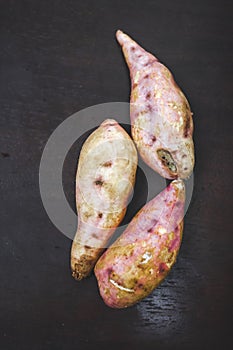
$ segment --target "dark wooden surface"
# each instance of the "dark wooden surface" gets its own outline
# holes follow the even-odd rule
[[[232,54],[232,7],[230,1],[206,1],[168,0],[149,1],[9,0],[0,0],[0,93],[1,115],[0,123],[1,179],[0,290],[0,345],[3,350],[24,349],[92,349],[96,347],[166,349],[195,349],[226,348],[232,337],[231,331],[232,311],[232,150]],[[196,157],[194,194],[185,221],[184,237],[178,261],[167,279],[146,299],[136,306],[125,310],[113,310],[106,307],[99,296],[94,276],[78,284],[70,277],[69,262],[70,240],[60,233],[48,219],[40,198],[38,182],[38,168],[43,148],[48,138],[55,128],[72,113],[95,104],[114,101],[129,101],[129,77],[120,49],[114,38],[114,33],[119,27],[134,36],[144,47],[156,54],[174,73],[177,81],[189,99],[194,113]],[[64,174],[66,183],[72,187],[73,170]]]

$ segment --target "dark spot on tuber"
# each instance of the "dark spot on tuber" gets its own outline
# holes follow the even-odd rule
[[[103,166],[106,167],[111,167],[112,166],[112,162],[110,161],[108,161],[104,163]]]
[[[113,271],[113,270],[110,266],[107,270],[107,273],[110,275]]]
[[[172,173],[176,173],[177,171],[176,165],[170,152],[164,149],[158,149],[157,152],[159,158],[164,166],[166,166]]]
[[[162,262],[161,264],[160,262],[159,269],[159,273],[163,273],[164,272],[167,270],[167,265],[166,264]]]
[[[154,142],[156,141],[156,137],[154,135],[151,137],[151,141]]]
[[[101,186],[103,185],[103,181],[101,180],[96,180],[94,183],[96,184],[94,185]]]
[[[184,120],[184,132],[183,134],[185,138],[187,138],[189,134],[190,130],[191,123],[191,119],[190,115],[189,110],[187,110]]]
[[[98,216],[100,218],[102,218],[103,214],[101,213],[99,213]]]
[[[146,99],[149,99],[151,96],[151,92],[148,92],[146,96]]]
[[[146,231],[149,233],[153,232],[155,227],[158,222],[158,220],[154,219],[153,220],[151,223],[153,226],[151,226],[151,228]]]

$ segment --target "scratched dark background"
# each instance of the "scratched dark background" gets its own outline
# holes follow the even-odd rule
[[[226,348],[232,337],[232,205],[232,91],[232,1],[198,1],[176,0],[141,1],[17,0],[0,0],[0,130],[1,172],[0,297],[0,345],[2,350],[29,349],[85,349],[104,348],[193,349]],[[113,36],[117,28],[127,31],[146,48],[154,53],[172,70],[178,83],[186,93],[194,113],[196,158],[194,194],[185,221],[184,237],[177,263],[168,277],[149,297],[134,307],[123,310],[113,310],[105,306],[99,295],[94,275],[79,284],[70,277],[69,256],[71,241],[59,232],[49,220],[39,197],[38,172],[41,154],[47,140],[55,128],[70,115],[84,108],[95,104],[114,101],[129,101],[129,76],[120,49]],[[69,197],[72,202],[75,160],[70,158],[70,171],[64,172]]]

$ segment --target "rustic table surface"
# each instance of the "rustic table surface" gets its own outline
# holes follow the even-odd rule
[[[207,349],[220,347],[224,350],[232,338],[231,326],[232,296],[232,244],[233,240],[231,220],[232,204],[232,185],[231,181],[232,161],[232,81],[229,76],[232,71],[232,5],[230,1],[198,1],[176,0],[139,1],[21,0],[1,0],[0,5],[0,99],[1,109],[0,130],[1,172],[0,296],[0,345],[3,350],[28,349],[95,349],[93,347],[167,349]],[[170,68],[190,101],[194,115],[196,160],[193,197],[185,219],[184,237],[177,263],[167,278],[150,296],[134,307],[122,310],[114,310],[106,307],[98,293],[96,281],[94,275],[79,284],[70,276],[69,259],[71,240],[64,236],[50,221],[43,207],[39,190],[39,167],[41,155],[47,140],[56,127],[70,115],[86,107],[100,103],[116,101],[128,101],[130,88],[128,73],[121,51],[114,38],[114,32],[119,28],[129,33]],[[73,156],[68,154],[64,174],[64,181],[68,199],[74,208],[74,178],[77,153],[73,152]]]

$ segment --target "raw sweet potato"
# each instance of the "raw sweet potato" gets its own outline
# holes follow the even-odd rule
[[[97,278],[100,292],[103,299],[108,306],[116,308],[124,308],[132,305],[148,295],[165,277],[170,270],[176,259],[182,238],[184,208],[185,194],[185,188],[182,180],[174,180],[166,189],[148,203],[137,213],[121,236],[108,249],[101,257],[98,261],[95,267],[95,274]]]
[[[76,178],[76,203],[78,215],[78,228],[72,245],[71,254],[71,266],[73,278],[80,280],[88,275],[91,271],[98,258],[105,247],[109,239],[125,215],[127,202],[132,191],[135,179],[137,164],[137,152],[133,142],[125,131],[115,120],[107,119],[88,137],[83,146],[80,155]]]
[[[120,31],[117,31],[117,39],[121,46],[128,66],[130,71],[131,81],[131,98],[130,113],[132,128],[132,135],[142,159],[152,168],[162,176],[169,179],[182,178],[188,178],[192,171],[194,164],[194,147],[192,138],[193,130],[193,124],[192,115],[188,101],[180,89],[175,82],[171,72],[151,54],[147,52],[127,35]]]

